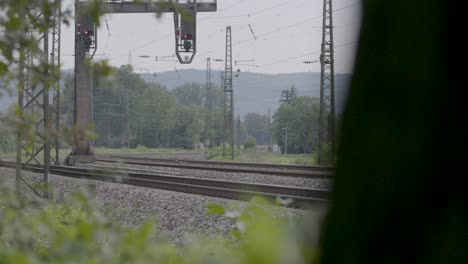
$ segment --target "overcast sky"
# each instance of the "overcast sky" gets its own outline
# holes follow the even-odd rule
[[[206,69],[206,57],[225,59],[225,30],[228,25],[232,26],[233,60],[256,60],[238,64],[251,64],[260,66],[232,65],[237,70],[272,74],[310,71],[320,72],[319,64],[304,64],[303,61],[318,60],[320,50],[323,0],[218,0],[218,11],[214,13],[198,13],[197,22],[197,53],[192,64],[186,65],[168,61],[155,61],[154,56],[174,56],[174,37],[173,14],[167,13],[158,19],[152,14],[116,14],[104,16],[101,20],[101,27],[98,31],[99,45],[95,59],[108,59],[111,65],[118,66],[130,62],[138,72],[162,72],[176,69]],[[351,73],[360,22],[360,2],[349,0],[333,0],[333,8],[335,55],[335,73]],[[62,28],[62,63],[64,69],[73,68],[74,33],[73,26]],[[224,69],[224,62],[212,62],[212,69]],[[139,58],[143,55],[148,55],[154,58]],[[70,7],[71,1],[65,6]]]

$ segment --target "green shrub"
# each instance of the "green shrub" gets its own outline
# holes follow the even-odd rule
[[[220,146],[214,147],[208,150],[208,152],[207,159],[212,160],[212,159],[217,160],[224,160],[231,159],[231,147],[230,145],[226,145],[225,148],[225,157],[223,158],[222,156],[223,150],[222,146]],[[237,148],[235,148],[234,151],[234,156],[237,157],[240,155],[240,154]]]
[[[256,139],[254,137],[250,136],[249,135],[243,145],[245,149],[248,149],[255,148],[256,144]]]
[[[82,195],[75,195],[74,203],[66,204],[50,203],[45,207],[31,201],[19,202],[15,196],[7,195],[2,191],[0,195],[0,263],[175,263],[252,263],[311,263],[317,255],[314,247],[305,243],[295,235],[303,233],[292,228],[291,217],[272,217],[271,210],[284,210],[284,207],[274,207],[261,198],[255,198],[245,206],[233,205],[226,209],[216,204],[208,206],[207,218],[214,214],[231,218],[235,226],[230,238],[206,238],[200,237],[183,246],[177,247],[157,238],[154,233],[154,222],[150,221],[140,226],[132,228],[119,226],[105,218],[89,204]]]
[[[311,166],[316,164],[315,160],[313,156],[307,157],[301,156],[299,157],[294,159],[294,164],[299,165],[309,165]]]

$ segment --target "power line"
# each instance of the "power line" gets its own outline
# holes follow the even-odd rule
[[[249,42],[254,41],[265,36],[266,36],[280,32],[288,29],[297,27],[305,24],[306,23],[323,17],[323,14],[311,18],[290,24],[262,34],[258,35],[253,35],[257,38],[251,39],[252,38],[247,39],[234,43],[233,42],[233,46],[237,46],[241,44]],[[339,12],[352,7],[359,5],[361,2],[359,1],[352,4],[335,9],[332,12],[334,13]],[[240,28],[240,29],[247,28],[251,28],[251,24],[249,22],[249,24],[245,26]],[[215,33],[209,35],[209,38],[216,35]],[[321,25],[316,27],[312,27],[314,28],[321,29]],[[200,53],[205,56],[208,53],[204,52],[206,53]],[[219,29],[216,33],[220,31]]]
[[[311,55],[320,53],[322,51],[316,51],[314,52],[313,52],[305,54],[292,57],[284,59],[261,65],[258,67],[264,67],[281,63],[289,61],[296,59],[305,57]],[[357,43],[358,42],[355,41],[351,42],[335,46],[334,48],[338,48],[350,45]]]
[[[227,10],[239,4],[244,1],[246,0],[238,0],[238,1],[231,5],[225,8],[226,9],[221,9],[198,21],[201,22],[209,19],[217,14],[218,14],[225,11],[226,10]]]
[[[249,38],[249,39],[235,43],[233,43],[233,46],[237,46],[244,43],[255,40],[255,36],[258,39],[284,31],[289,29],[298,27],[306,23],[322,17],[322,15],[300,21],[287,25],[281,27],[277,29],[269,31],[259,35],[254,34],[254,39]],[[288,4],[284,2],[281,2],[266,8],[243,15],[246,16],[263,13],[275,9]],[[165,36],[171,36],[172,32],[160,36],[160,38],[150,41],[131,50],[134,51],[141,49],[165,39]],[[229,8],[236,6],[243,2],[243,0],[239,0],[227,7],[199,21],[204,21],[210,18],[215,18],[214,15],[220,12],[224,12],[229,10]],[[304,56],[308,56],[305,54],[298,57],[296,56],[278,61],[273,62],[262,65],[263,67],[289,61]],[[352,7],[362,3],[359,1],[352,4],[335,9],[333,12],[338,12]],[[208,38],[213,37],[218,35],[217,33],[224,29],[216,30],[216,33],[209,35]],[[197,55],[201,56],[208,53],[210,54],[214,53],[211,51],[206,51]],[[252,28],[252,24],[250,23],[243,27],[247,28],[248,27]],[[178,64],[176,63],[168,67],[169,69]],[[114,57],[115,55],[110,54],[108,55]],[[299,3],[301,4],[306,1],[304,1]],[[307,53],[309,54],[316,54],[314,53]]]
[[[229,18],[233,18],[244,17],[253,15],[265,12],[278,7],[286,5],[290,5],[290,2],[288,1],[281,1],[281,3],[265,8],[258,11],[253,12],[246,14],[239,15],[225,16],[209,18],[210,19],[218,19]],[[308,1],[310,0],[305,0],[307,1],[302,1],[301,3]]]
[[[165,37],[169,36],[173,34],[172,32],[169,32],[156,39],[154,39],[136,48],[132,49],[132,51],[135,51],[146,47],[150,45],[165,39]],[[221,10],[221,9],[198,21],[199,22],[205,21],[206,20],[213,16],[222,12],[225,10],[235,6],[245,0],[239,0],[232,5],[226,8]]]
[[[293,28],[322,17],[322,15],[281,27],[275,30],[264,33],[260,35],[256,35],[253,33],[252,26],[250,23],[240,29],[250,27],[251,32],[254,36],[254,39],[247,39],[233,44],[233,47],[243,43],[256,40],[260,38],[286,30],[290,28]],[[220,9],[218,12],[210,14],[210,15],[198,21],[200,22],[215,18],[214,16],[219,14],[236,6],[245,0],[239,0],[224,9]],[[174,33],[170,32],[163,35],[157,39],[152,40],[146,43],[131,50],[134,51],[142,49],[150,45],[166,39],[167,36],[170,36]],[[287,2],[282,2],[278,4],[247,14],[241,16],[248,16],[261,13],[289,4],[291,4]],[[352,4],[333,10],[333,12],[338,12],[343,10],[357,5],[362,2],[359,1]],[[218,35],[217,33],[224,29],[221,29],[208,35],[206,38],[210,38]],[[207,53],[202,53],[198,55],[204,56],[208,54]],[[304,2],[300,2],[301,5]],[[321,28],[320,26],[316,28]]]

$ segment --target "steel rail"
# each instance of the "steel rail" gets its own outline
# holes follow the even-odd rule
[[[292,202],[288,206],[303,208],[307,208],[316,203],[325,203],[328,199],[330,194],[330,190],[310,189],[306,188],[290,187],[276,185],[256,184],[216,180],[173,176],[132,172],[115,170],[102,170],[61,166],[51,166],[50,169],[51,174],[77,178],[82,178],[94,180],[126,184],[189,193],[239,200],[249,200],[255,196],[262,196],[269,200],[274,201],[279,197],[283,200],[288,200]],[[22,165],[23,170],[40,173],[44,170],[41,166],[33,165]],[[12,168],[16,166],[15,162],[0,161],[0,166]]]
[[[118,158],[123,158],[144,160],[151,161],[182,163],[204,164],[211,165],[236,166],[243,167],[266,168],[284,169],[291,170],[318,171],[332,172],[333,168],[328,166],[314,165],[316,166],[306,165],[280,164],[264,163],[238,162],[227,161],[207,160],[199,160],[193,159],[176,157],[178,156],[175,153],[174,157],[166,158],[146,157],[133,154],[107,154],[109,155],[100,154],[96,155],[101,157]]]
[[[252,173],[283,176],[294,177],[317,178],[332,178],[334,174],[331,170],[315,170],[311,169],[307,170],[295,170],[287,169],[269,168],[263,165],[259,167],[254,164],[249,164],[248,166],[244,166],[226,163],[226,164],[211,163],[206,161],[198,162],[194,160],[187,162],[187,160],[173,160],[169,159],[167,160],[147,158],[138,158],[118,156],[98,156],[95,161],[115,163],[122,163],[136,165],[170,167],[186,169],[209,170],[240,173]]]

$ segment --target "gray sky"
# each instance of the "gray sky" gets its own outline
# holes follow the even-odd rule
[[[141,55],[158,56],[174,55],[174,39],[173,16],[168,12],[158,19],[152,14],[117,14],[104,16],[101,20],[101,27],[98,31],[99,45],[95,60],[108,59],[111,65],[116,66],[129,63],[129,53],[131,50],[131,61],[137,72],[160,72],[174,70],[174,66],[178,69],[206,69],[206,57],[225,59],[225,29],[229,24],[232,28],[233,60],[256,60],[245,64],[253,64],[261,66],[259,67],[241,65],[233,67],[246,71],[272,74],[310,71],[320,72],[319,64],[304,64],[303,61],[318,59],[321,45],[321,32],[323,0],[218,0],[218,11],[214,13],[198,13],[197,22],[197,54],[192,64],[186,65],[163,61],[157,62],[152,58],[140,58]],[[335,73],[351,73],[360,21],[360,2],[352,0],[333,0],[335,59]],[[74,33],[73,26],[62,28],[62,61],[64,69],[73,68]],[[212,62],[212,69],[224,69],[224,63]],[[249,24],[257,38],[256,41],[250,30]]]

